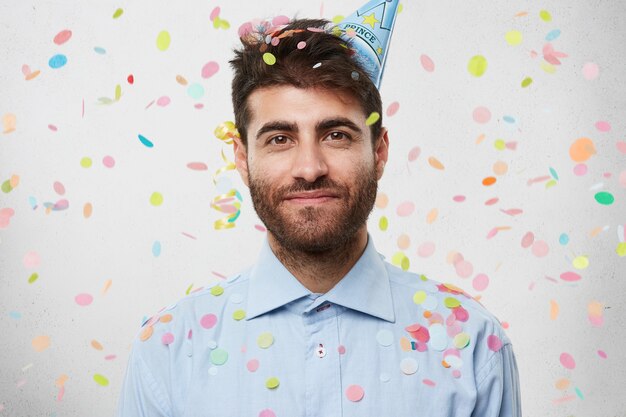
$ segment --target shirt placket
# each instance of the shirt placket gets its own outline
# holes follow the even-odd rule
[[[306,417],[338,417],[342,416],[341,395],[341,371],[339,353],[338,307],[328,302],[324,302],[319,306],[303,314],[303,321],[308,343],[306,353],[304,374],[306,406]]]

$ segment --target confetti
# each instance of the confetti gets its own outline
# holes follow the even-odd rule
[[[471,58],[468,63],[467,68],[468,72],[475,77],[481,77],[485,72],[487,68],[487,61],[485,57],[481,55],[476,55]]]
[[[117,8],[112,17],[114,19],[116,19],[123,15],[123,9],[121,8]]]
[[[366,122],[366,126],[371,126],[378,122],[380,118],[380,114],[377,112],[372,112],[367,118],[365,124]]]
[[[201,71],[201,74],[202,78],[208,79],[214,75],[218,72],[220,67],[218,63],[214,61],[210,61],[204,65]]]
[[[2,119],[3,127],[3,132],[4,134],[12,132],[16,129],[16,116],[13,114],[8,113],[8,114],[3,115]]]
[[[154,146],[152,142],[141,134],[139,134],[138,137],[141,143],[145,146],[151,148]]]
[[[155,191],[155,192],[152,193],[150,197],[150,204],[156,207],[160,206],[163,202],[163,197],[161,193]]]
[[[614,203],[615,199],[613,195],[611,193],[607,192],[599,192],[594,195],[595,200],[600,204],[605,205],[610,205]]]
[[[551,13],[546,10],[541,10],[539,14],[539,17],[545,22],[550,22],[552,19]]]
[[[560,355],[560,361],[563,366],[568,369],[574,369],[576,365],[574,358],[568,353],[565,352]]]
[[[269,389],[277,389],[280,383],[278,378],[276,377],[271,377],[266,380],[266,387]]]
[[[599,75],[600,70],[598,65],[592,62],[588,62],[583,65],[582,71],[583,77],[587,80],[592,80],[596,79]]]
[[[405,201],[400,204],[396,209],[396,214],[401,217],[405,217],[409,216],[413,213],[415,209],[415,205],[413,202],[409,201]]]
[[[511,30],[505,34],[505,39],[508,44],[512,46],[516,46],[521,44],[523,39],[522,33],[519,31],[515,30]]]
[[[156,43],[157,48],[161,51],[166,51],[170,47],[171,39],[170,33],[166,30],[163,30],[157,34]]]
[[[345,394],[348,400],[353,402],[357,402],[362,400],[364,396],[364,392],[363,388],[359,385],[351,385],[346,389]]]
[[[56,54],[58,55],[55,55],[49,59],[48,64],[52,69],[57,69],[63,67],[67,62],[67,58],[65,55],[61,54]]]
[[[484,124],[489,122],[491,118],[491,113],[489,109],[485,107],[480,106],[475,108],[472,114],[473,120],[478,123],[483,124]]]
[[[386,114],[388,117],[394,116],[398,111],[400,106],[398,102],[397,101],[392,103],[387,107]]]
[[[11,208],[3,208],[1,209],[0,210],[0,229],[5,229],[9,226],[11,218],[15,213],[15,211]]]
[[[108,386],[109,384],[109,383],[108,379],[104,376],[100,374],[94,374],[93,378],[96,383],[101,386]]]
[[[420,57],[420,62],[424,70],[428,72],[433,72],[435,68],[435,65],[433,61],[428,55],[422,54]]]
[[[53,42],[58,45],[61,45],[65,43],[71,38],[72,34],[71,30],[66,30],[61,31],[54,37]]]
[[[33,339],[31,343],[36,352],[41,352],[45,350],[50,347],[50,338],[49,336],[41,335],[43,336],[38,336]]]
[[[575,282],[580,280],[581,276],[578,274],[574,272],[568,271],[565,272],[560,274],[560,278],[564,281],[569,282]]]
[[[89,294],[85,293],[81,293],[81,294],[76,295],[74,299],[77,304],[81,306],[86,306],[90,305],[93,301],[93,297]]]
[[[521,85],[524,89],[525,88],[531,85],[533,81],[531,77],[527,77],[522,80]]]
[[[276,57],[271,53],[267,52],[265,53],[264,53],[262,57],[264,62],[268,65],[274,65],[276,62]]]

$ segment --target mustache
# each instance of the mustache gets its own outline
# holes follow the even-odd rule
[[[320,190],[326,190],[331,191],[340,195],[345,195],[345,189],[341,185],[327,177],[321,177],[313,182],[309,182],[303,179],[299,178],[294,181],[294,183],[280,188],[276,191],[275,197],[277,200],[281,200],[287,195],[300,192]]]

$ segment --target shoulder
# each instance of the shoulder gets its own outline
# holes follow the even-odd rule
[[[212,327],[221,320],[220,316],[224,306],[229,300],[241,303],[246,295],[248,281],[246,272],[242,272],[212,285],[197,289],[173,303],[163,308],[142,322],[141,327],[136,335],[133,350],[139,349],[148,356],[153,353],[167,350],[168,345],[192,338],[192,329],[200,326],[206,328]]]

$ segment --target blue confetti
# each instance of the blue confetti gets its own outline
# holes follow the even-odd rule
[[[546,41],[552,41],[556,39],[560,36],[561,32],[559,29],[554,29],[547,34],[545,38]]]
[[[146,147],[150,147],[150,148],[154,146],[152,142],[141,134],[138,134],[138,137],[142,144],[146,146]]]
[[[104,48],[100,47],[94,47],[94,51],[99,54],[104,55],[102,54],[106,54],[106,50]]]
[[[56,54],[58,55],[55,55],[51,58],[50,59],[48,63],[51,68],[55,69],[63,67],[67,62],[67,58],[66,56],[61,54]]]
[[[511,116],[505,115],[504,117],[503,115],[503,120],[508,123],[514,124],[516,121],[514,120],[516,119]]]
[[[566,233],[562,233],[559,238],[559,243],[562,245],[567,245],[569,241],[569,237]]]
[[[552,176],[555,180],[559,180],[558,175],[555,170],[551,167],[550,166],[549,170]]]
[[[16,311],[10,311],[9,314],[10,317],[17,320],[21,318],[22,317],[21,313],[20,313]]]
[[[161,252],[161,244],[159,241],[155,241],[152,246],[152,253],[154,257],[156,257],[160,256]]]

